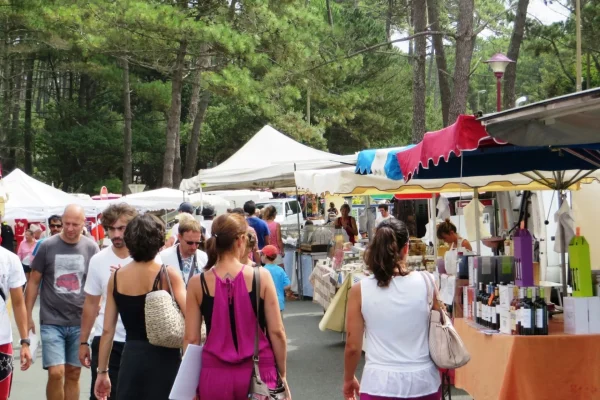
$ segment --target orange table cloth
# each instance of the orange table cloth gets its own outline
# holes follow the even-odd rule
[[[515,336],[500,334],[486,335],[473,326],[472,322],[464,319],[455,319],[454,326],[471,354],[471,361],[465,366],[456,370],[455,379],[455,386],[466,391],[476,400],[600,400],[600,335],[567,335],[563,333],[562,324],[553,320],[550,325],[550,336]]]

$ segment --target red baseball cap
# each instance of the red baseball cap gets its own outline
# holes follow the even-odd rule
[[[261,250],[264,255],[268,257],[276,257],[279,253],[276,247],[272,245],[267,245]]]

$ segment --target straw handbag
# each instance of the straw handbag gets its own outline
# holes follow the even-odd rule
[[[430,356],[435,365],[439,368],[446,369],[454,369],[463,366],[469,362],[470,356],[460,337],[454,328],[449,317],[443,309],[436,310],[432,309],[434,296],[439,301],[440,295],[436,285],[433,281],[433,277],[428,272],[420,272],[426,283],[430,313],[429,332],[429,346]]]
[[[182,348],[183,344],[184,330],[185,323],[184,318],[173,296],[173,292],[170,280],[165,265],[161,266],[160,274],[165,276],[169,287],[169,292],[162,290],[153,291],[147,294],[145,300],[145,322],[148,340],[152,345],[169,348]]]

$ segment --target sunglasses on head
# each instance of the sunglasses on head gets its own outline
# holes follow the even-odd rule
[[[188,244],[187,245],[191,246],[195,245],[200,246],[205,242],[201,241],[198,242],[194,241],[184,241]]]

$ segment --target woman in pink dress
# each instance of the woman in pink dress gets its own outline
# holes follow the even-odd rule
[[[266,222],[269,228],[270,234],[270,244],[274,246],[278,249],[278,253],[283,257],[285,255],[281,232],[281,227],[279,223],[275,221],[277,214],[277,209],[271,205],[266,207],[263,211],[263,218]]]
[[[34,237],[32,229],[27,229],[24,236],[24,240],[20,243],[17,254],[22,263],[24,271],[28,281],[31,270],[30,265],[33,260],[33,256],[32,254],[37,242]]]

